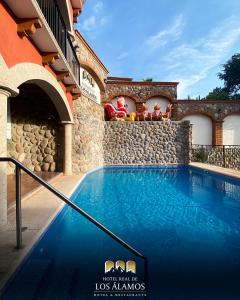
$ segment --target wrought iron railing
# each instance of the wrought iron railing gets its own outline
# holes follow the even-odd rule
[[[240,169],[240,145],[204,145],[194,144],[192,145],[191,154],[191,161],[207,163],[223,167],[226,167],[236,169]]]
[[[78,83],[80,84],[80,65],[73,45],[59,8],[56,0],[36,0],[53,34],[60,47],[76,78]]]

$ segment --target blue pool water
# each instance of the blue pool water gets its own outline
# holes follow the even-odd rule
[[[69,207],[65,206],[5,290],[2,299],[7,300],[47,300],[62,299],[66,300],[89,299],[108,299],[112,297],[94,293],[97,283],[102,283],[104,275],[104,265],[106,260],[134,260],[137,265],[137,275],[139,282],[147,282],[148,300],[203,299],[218,299],[231,300],[240,299],[240,185],[239,181],[188,167],[148,168],[120,167],[122,168],[103,168],[87,175],[72,197],[74,202],[142,253],[148,258],[148,279],[145,274],[143,260],[136,257]],[[115,299],[134,299],[134,297],[120,295]],[[139,295],[136,299],[145,299]]]

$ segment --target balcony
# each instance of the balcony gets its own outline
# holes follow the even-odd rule
[[[80,87],[80,65],[71,39],[72,37],[69,33],[56,0],[23,0],[19,1],[13,0],[4,0],[19,22],[24,22],[27,20],[40,20],[41,26],[33,34],[29,34],[29,37],[33,42],[43,56],[43,64],[48,63],[57,74],[59,79],[67,86],[71,87],[72,94],[78,94],[81,92]],[[49,58],[53,54],[55,54],[54,59],[46,62],[44,61],[44,57]]]
[[[42,11],[43,14],[57,41],[60,47],[76,78],[78,83],[80,84],[80,65],[76,55],[76,53],[66,27],[58,6],[55,0],[37,0],[37,2]]]

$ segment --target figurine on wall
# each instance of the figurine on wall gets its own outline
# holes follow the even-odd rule
[[[126,108],[126,105],[124,97],[120,97],[118,98],[117,99],[117,107],[116,109],[112,103],[109,103],[111,102],[105,104],[105,108],[107,112],[108,119],[111,120],[116,120],[120,119],[124,120],[124,119],[127,115],[128,112]]]

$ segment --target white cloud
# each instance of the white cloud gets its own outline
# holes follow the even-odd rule
[[[111,19],[109,15],[104,16],[103,13],[103,2],[101,1],[99,1],[94,5],[93,10],[94,14],[83,21],[82,26],[79,27],[83,29],[83,31],[92,32],[97,30],[109,23],[110,19]]]
[[[92,16],[84,20],[83,24],[82,26],[83,30],[87,31],[91,31],[91,30],[95,29],[96,25],[96,17],[94,16]]]
[[[184,27],[184,22],[183,15],[178,15],[171,26],[167,29],[162,30],[157,33],[156,34],[149,37],[146,41],[146,46],[149,47],[149,50],[155,50],[166,45],[167,44],[171,41],[176,41],[182,34]]]
[[[211,69],[215,68],[225,61],[226,57],[229,53],[233,45],[240,37],[240,20],[232,17],[224,21],[225,22],[213,30],[205,37],[200,38],[194,41],[190,44],[182,44],[171,51],[165,58],[165,63],[168,63],[168,69],[172,70],[167,76],[169,80],[173,80],[180,81],[178,92],[179,92],[179,97],[184,97],[191,92],[192,87],[204,79],[206,79]]]
[[[129,56],[129,53],[127,52],[122,52],[117,58],[117,60],[122,60]]]
[[[99,13],[103,8],[103,2],[99,1],[94,5],[93,9],[95,13]]]
[[[99,24],[102,26],[106,25],[108,23],[109,19],[106,15],[105,17],[100,18]]]

